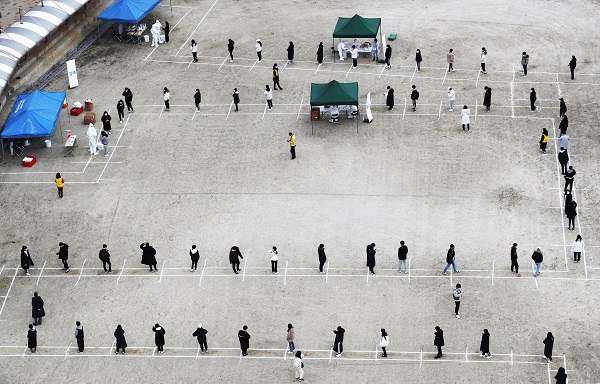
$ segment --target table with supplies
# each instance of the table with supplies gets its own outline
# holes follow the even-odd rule
[[[65,157],[69,155],[69,154],[72,156],[76,155],[74,153],[77,146],[77,135],[69,134],[65,143],[65,148],[67,148],[67,152],[65,153]]]

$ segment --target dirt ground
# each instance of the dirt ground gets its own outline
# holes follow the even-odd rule
[[[330,1],[241,2],[236,0],[176,1],[158,7],[154,16],[171,23],[171,41],[156,48],[117,41],[109,31],[76,60],[80,86],[67,91],[69,103],[93,98],[97,120],[105,109],[113,116],[108,157],[89,155],[82,118],[63,114],[53,136],[51,151],[35,140],[27,151],[39,158],[33,169],[22,168],[18,159],[7,155],[0,163],[2,222],[0,293],[0,382],[144,382],[292,382],[292,359],[285,357],[287,323],[294,323],[297,348],[305,352],[305,381],[316,383],[389,381],[395,379],[413,383],[553,383],[558,366],[566,367],[570,383],[600,383],[600,350],[594,340],[600,317],[594,301],[600,289],[596,252],[599,243],[597,173],[598,145],[596,105],[600,90],[597,31],[589,20],[600,11],[596,2],[436,1],[386,1],[337,3]],[[330,37],[338,16],[382,17],[383,34],[395,33],[391,71],[363,57],[352,71],[350,61],[332,61]],[[375,121],[368,125],[345,119],[336,125],[310,121],[310,82],[358,81],[361,110],[370,91]],[[562,208],[562,178],[556,158],[559,96],[568,103],[571,164],[577,169],[574,196],[579,205],[575,232],[567,230]],[[35,290],[45,299],[47,317],[38,330],[39,349],[34,356],[25,351],[31,296]],[[280,67],[282,91],[274,91],[274,109],[266,110],[262,92],[275,62]],[[120,125],[115,108],[125,85],[133,90],[135,111]],[[142,241],[149,241],[157,250],[159,272],[150,274],[140,263]],[[116,324],[123,324],[129,346],[126,355],[115,356],[111,348]],[[28,244],[36,264],[28,278],[18,267],[19,248]],[[165,354],[155,354],[151,327],[158,322],[167,330]],[[410,274],[398,273],[396,253],[401,239],[409,246]],[[56,255],[59,240],[70,244],[71,273],[63,274]],[[249,357],[239,357],[237,331],[246,323],[252,337]],[[345,327],[344,358],[329,357],[336,326]],[[192,333],[200,321],[208,331],[208,354],[199,354]],[[365,245],[377,243],[377,276],[366,275]],[[454,243],[459,274],[441,275],[449,243]],[[233,275],[226,255],[233,244],[241,248],[243,273]],[[445,332],[444,359],[434,360],[433,331],[438,324]],[[75,320],[81,320],[86,330],[86,352],[78,355],[73,334]],[[112,254],[113,274],[104,274],[96,253],[105,242]],[[531,274],[531,252],[539,245],[545,253],[541,276],[536,279]],[[554,364],[544,363],[542,341],[548,331],[555,335]],[[391,337],[387,361],[375,352],[380,328],[385,328]],[[460,282],[465,292],[459,320],[453,316],[452,286]],[[478,357],[482,329],[490,329],[492,360]],[[573,263],[571,245],[577,233],[583,236],[586,247],[581,263]],[[75,157],[63,157],[67,129],[79,136]],[[461,131],[459,110],[466,104],[472,109],[471,132]],[[521,277],[510,272],[510,245],[518,243]],[[316,247],[324,242],[329,262],[326,274],[319,274]],[[198,271],[189,272],[189,245],[198,244],[201,256]],[[416,113],[404,105],[414,83],[421,94]],[[278,275],[271,274],[268,251],[275,244],[280,251]],[[551,132],[547,156],[540,153],[537,142],[544,126]],[[57,171],[66,178],[64,198],[58,200],[53,180]],[[383,94],[388,84],[396,90],[395,108],[388,112]],[[484,45],[488,49],[487,75],[478,74],[479,52]],[[297,134],[297,159],[290,162],[287,132]],[[446,74],[445,54],[452,47],[456,53],[455,72]],[[483,86],[492,87],[492,111],[482,109]],[[64,91],[68,86],[66,74],[52,82],[45,90]],[[315,54],[319,40],[325,42],[325,62],[317,69]],[[540,112],[529,112],[529,91],[536,87]],[[523,77],[520,60],[522,50],[531,54],[528,77]],[[457,90],[456,111],[448,112],[447,87]],[[259,37],[264,43],[263,62],[257,63],[253,42]],[[574,82],[570,80],[567,65],[572,54],[579,60]],[[200,62],[191,64],[190,39],[198,41]],[[162,87],[171,88],[171,111],[163,110]],[[232,88],[240,89],[240,112],[231,110]],[[293,40],[297,51],[293,64],[286,64],[286,47]],[[201,111],[194,113],[193,96],[196,87],[202,91]],[[228,37],[236,41],[233,63],[226,61]],[[422,70],[414,71],[414,49],[423,52]]]

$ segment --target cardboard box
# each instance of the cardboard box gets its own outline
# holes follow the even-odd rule
[[[93,102],[89,101],[91,102],[86,101],[84,104],[86,113],[88,111],[92,111],[93,109]]]
[[[92,124],[96,124],[96,114],[93,112],[87,112],[84,114],[84,118],[83,122],[87,125],[91,123]]]
[[[79,116],[83,111],[83,107],[75,108],[77,107],[72,107],[70,110],[70,114],[74,116]]]
[[[319,121],[320,119],[320,108],[318,107],[313,107],[311,110],[311,121]]]
[[[32,167],[36,162],[36,156],[26,156],[22,161],[22,165],[25,167]]]

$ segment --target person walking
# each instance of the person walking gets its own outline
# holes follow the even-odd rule
[[[567,107],[565,102],[563,98],[560,98],[559,101],[559,116],[561,119],[563,115],[566,114],[567,110]]]
[[[233,95],[232,93],[233,101],[233,102],[235,106],[235,112],[239,111],[238,110],[238,104],[240,103],[239,92],[237,88],[234,88]]]
[[[567,170],[567,166],[569,161],[568,151],[561,147],[558,154],[558,160],[561,166],[561,174],[564,176]]]
[[[78,348],[78,352],[81,353],[84,351],[84,331],[83,327],[80,322],[81,321],[76,321],[76,327],[74,333],[74,335],[76,339]]]
[[[318,250],[319,266],[320,275],[324,273],[323,269],[325,262],[326,264],[327,258],[325,252],[325,248],[323,243],[318,246]]]
[[[570,69],[571,76],[571,80],[574,80],[574,72],[576,67],[577,61],[576,57],[573,54],[572,57],[568,65]]]
[[[574,257],[574,262],[579,262],[581,257],[581,252],[583,251],[584,245],[581,235],[577,235],[577,236],[572,246],[572,250]]]
[[[102,144],[103,149],[104,153],[104,157],[107,157],[109,153],[108,144],[109,146],[109,141],[108,134],[110,134],[110,132],[107,133],[107,132],[103,130],[100,135],[100,141]]]
[[[394,106],[394,89],[390,87],[392,86],[387,86],[386,101],[386,105],[388,108],[388,110],[392,110]]]
[[[27,346],[30,350],[30,353],[35,353],[37,349],[37,331],[33,324],[29,324],[28,328],[27,337],[28,343],[27,341]]]
[[[575,228],[575,219],[577,215],[577,205],[576,201],[573,200],[569,206],[567,208],[565,212],[568,219],[568,229],[570,230],[574,230]]]
[[[552,363],[553,362],[552,357],[554,338],[551,332],[548,332],[546,337],[543,341],[544,345],[544,358],[548,363]]]
[[[294,57],[295,53],[295,49],[294,45],[292,41],[290,41],[287,50],[287,54],[288,62],[289,64],[293,64]]]
[[[567,134],[563,134],[565,135],[559,136],[558,141],[559,147],[561,147],[568,151],[569,147],[570,140],[570,136]]]
[[[559,124],[559,128],[560,132],[559,137],[566,134],[567,133],[568,125],[569,125],[568,116],[565,114],[564,113]]]
[[[371,49],[372,61],[378,62],[379,46],[379,44],[377,38],[374,38],[372,43],[371,45]]]
[[[124,93],[123,91],[122,96],[124,96],[126,105],[127,105],[128,113],[133,113],[134,111],[134,109],[132,105],[133,95],[133,94],[129,87],[128,89],[127,86],[124,90]]]
[[[480,346],[481,355],[479,356],[482,357],[491,358],[490,347],[489,348],[490,335],[489,331],[486,329],[484,329],[482,335]]]
[[[70,271],[70,269],[68,265],[68,253],[69,247],[66,243],[60,242],[59,243],[59,252],[56,253],[63,264],[63,268],[62,270],[66,273]]]
[[[272,71],[272,76],[274,87],[272,88],[276,91],[278,86],[280,91],[283,88],[280,86],[279,79],[279,70],[277,65],[276,62],[273,66]]]
[[[517,243],[513,243],[513,244],[510,251],[511,263],[511,272],[515,272],[520,278],[520,275],[518,271],[519,266],[518,264]]]
[[[193,57],[193,61],[194,63],[198,62],[197,53],[198,49],[196,41],[193,38],[191,41],[191,52]]]
[[[564,175],[565,183],[564,193],[566,194],[567,190],[567,189],[572,193],[573,184],[575,175],[576,175],[576,171],[574,170],[573,166],[569,166],[567,170]]]
[[[233,54],[235,42],[231,39],[228,39],[228,45],[229,59],[230,57],[229,62],[233,62],[234,59]]]
[[[122,99],[120,99],[117,104],[116,106],[120,123],[122,123],[124,119],[124,114],[125,104]]]
[[[543,128],[541,137],[539,143],[540,151],[543,153],[547,153],[546,150],[549,136],[548,132],[546,128]]]
[[[304,381],[304,365],[302,361],[303,357],[304,357],[301,351],[297,351],[295,355],[294,363],[295,373],[295,380],[298,381]]]
[[[34,265],[34,263],[31,257],[28,249],[27,246],[22,246],[21,253],[20,251],[20,256],[21,266],[24,271],[25,275],[28,276],[30,275],[29,268]]]
[[[102,114],[101,120],[103,124],[103,131],[105,131],[109,134],[111,134],[111,122],[112,118],[108,112],[109,111],[104,111],[103,116]]]
[[[192,245],[190,250],[189,253],[191,260],[191,264],[190,271],[196,271],[197,269],[198,262],[200,257],[199,252],[196,245]]]
[[[156,251],[154,247],[150,246],[148,242],[140,244],[140,249],[142,249],[142,255],[141,264],[150,266],[150,272],[157,272],[157,263],[155,255],[156,255]],[[153,269],[154,266],[154,271]]]
[[[104,272],[108,273],[112,273],[111,267],[110,254],[107,248],[107,244],[102,244],[102,248],[99,252],[99,259],[102,261]],[[108,266],[108,271],[107,268],[107,264]]]
[[[238,337],[240,345],[242,356],[247,356],[249,347],[249,341],[251,337],[247,331],[248,327],[244,325],[241,330],[238,331]]]
[[[274,245],[271,250],[267,251],[269,252],[271,264],[272,274],[276,274],[278,273],[277,269],[278,259],[278,254],[277,249]]]
[[[202,353],[206,352],[208,350],[207,343],[207,335],[208,331],[202,327],[204,326],[200,322],[197,327],[197,328],[192,335],[192,336],[196,336],[198,343]]]
[[[543,254],[541,250],[541,247],[539,247],[533,252],[532,257],[532,259],[536,265],[536,268],[534,274],[533,272],[534,277],[536,277],[540,274],[540,270],[543,260]]]
[[[199,89],[196,89],[196,91],[194,95],[194,101],[196,109],[196,112],[200,112],[201,94]]]
[[[437,355],[434,357],[437,359],[443,357],[442,348],[445,344],[444,341],[443,330],[438,326],[435,327],[434,340],[434,344],[437,348]]]
[[[387,353],[386,348],[388,347],[389,343],[389,339],[388,334],[384,328],[383,327],[380,331],[380,336],[379,345],[382,349],[382,357],[387,357]]]
[[[454,106],[456,97],[455,92],[452,87],[449,87],[447,92],[449,100],[449,112],[453,112],[454,110]]]
[[[238,274],[240,270],[240,258],[243,259],[243,257],[238,247],[236,246],[232,246],[229,253],[229,260],[231,265],[234,272],[234,273]]]
[[[41,296],[39,296],[38,292],[34,292],[34,296],[33,296],[31,301],[32,305],[32,312],[33,324],[37,326],[42,324],[43,317],[45,317],[44,302]]]
[[[456,284],[455,288],[453,290],[453,297],[455,304],[455,315],[457,319],[461,318],[459,310],[460,309],[460,305],[463,293],[461,289],[461,284]]]
[[[470,130],[470,110],[467,105],[464,105],[463,109],[461,111],[461,122],[463,131],[465,131],[465,127],[467,132],[471,131]]]
[[[491,93],[492,89],[490,87],[486,86],[484,88],[484,99],[483,104],[486,108],[486,112],[490,112],[491,102]]]
[[[413,112],[416,112],[417,101],[420,95],[416,88],[416,85],[412,85],[412,89],[410,97],[412,102]]]
[[[152,329],[154,333],[155,337],[155,344],[157,348],[157,350],[159,354],[163,354],[164,352],[165,338],[165,329],[157,323]]]
[[[486,68],[487,56],[487,50],[483,46],[480,56],[480,62],[481,68],[480,73],[485,74],[487,74]]]
[[[357,60],[359,55],[358,48],[357,49],[356,45],[352,45],[351,56],[353,63],[352,69],[357,67]]]
[[[262,43],[260,39],[257,39],[255,44],[255,48],[257,55],[259,64],[262,60]]]
[[[446,260],[447,264],[443,271],[443,274],[446,275],[446,272],[449,267],[452,266],[455,273],[461,273],[459,272],[461,271],[456,268],[455,257],[455,253],[454,244],[450,244],[450,246],[447,252],[447,255]]]
[[[422,60],[422,55],[420,49],[417,49],[416,52],[415,58],[416,64],[416,68],[417,72],[420,72],[420,67]]]
[[[62,177],[60,173],[56,173],[55,178],[55,182],[57,189],[58,193],[58,197],[61,198],[63,197],[63,192],[65,181],[63,177]]]
[[[404,266],[404,273],[407,273],[407,261],[408,247],[406,246],[404,240],[400,241],[400,246],[398,249],[398,271],[401,272]]]
[[[454,54],[453,49],[449,49],[449,51],[447,54],[447,58],[448,68],[447,72],[449,73],[454,71],[453,65],[454,61]]]
[[[168,88],[164,86],[163,91],[163,97],[165,109],[168,111],[170,110],[170,93]]]
[[[90,153],[92,155],[97,155],[99,154],[97,150],[97,144],[98,134],[93,124],[91,123],[90,123],[86,132],[86,136],[88,140],[88,144]]]
[[[296,139],[295,135],[291,132],[289,132],[289,139],[286,141],[288,142],[290,146],[291,160],[294,160],[296,157]]]
[[[560,367],[557,372],[557,373],[554,378],[556,379],[556,384],[567,384],[567,379],[568,375],[566,373],[564,368],[562,367]]]
[[[290,322],[287,327],[287,331],[286,340],[288,343],[288,354],[292,354],[293,353],[295,349],[294,338],[294,328],[293,326]]]
[[[323,42],[320,42],[318,46],[316,55],[318,64],[321,65],[323,61],[324,53],[324,49]]]
[[[163,29],[165,34],[164,33],[165,39],[165,43],[169,43],[170,39],[169,35],[170,31],[170,26],[168,21],[165,21],[165,27],[161,28]]]
[[[267,105],[267,109],[270,110],[272,109],[273,105],[272,99],[273,97],[272,91],[269,86],[270,85],[266,85],[265,92],[264,90],[264,95],[266,99]]]
[[[391,69],[391,63],[392,49],[389,43],[388,45],[387,43],[386,48],[384,53],[385,59],[385,68],[387,69]]]
[[[343,342],[345,331],[345,329],[340,326],[338,326],[336,330],[332,331],[335,335],[333,350],[336,354],[336,357],[341,357],[343,353]]]
[[[534,88],[531,88],[530,97],[530,107],[532,112],[538,111],[537,110],[537,106],[536,108],[535,104],[537,100],[537,96],[536,92]]]
[[[119,324],[114,332],[114,336],[116,340],[115,344],[116,346],[116,353],[118,354],[120,349],[122,354],[125,354],[125,350],[127,346],[125,335],[124,336],[125,332],[120,324]]]
[[[522,53],[521,64],[523,68],[523,76],[526,77],[527,77],[527,69],[529,62],[529,55],[525,52]]]
[[[376,266],[376,261],[375,257],[376,253],[375,243],[370,243],[372,244],[367,245],[366,250],[367,260],[366,265],[367,265],[369,269],[369,273],[375,275],[373,274],[377,274],[374,271],[375,264]]]

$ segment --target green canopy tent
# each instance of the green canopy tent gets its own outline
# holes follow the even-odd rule
[[[356,14],[351,18],[347,18],[339,17],[333,34],[333,44],[335,47],[335,38],[376,38],[379,31],[380,38],[379,41],[382,41],[381,30],[381,18],[365,18]],[[334,56],[334,62],[335,60],[335,54]]]
[[[311,95],[310,102],[311,108],[314,106],[337,105],[354,105],[358,107],[359,103],[358,94],[358,82],[346,83],[340,83],[333,79],[330,83],[311,83]],[[359,118],[357,116],[357,134],[358,132],[358,122]],[[311,131],[312,133],[313,124],[311,118]]]

